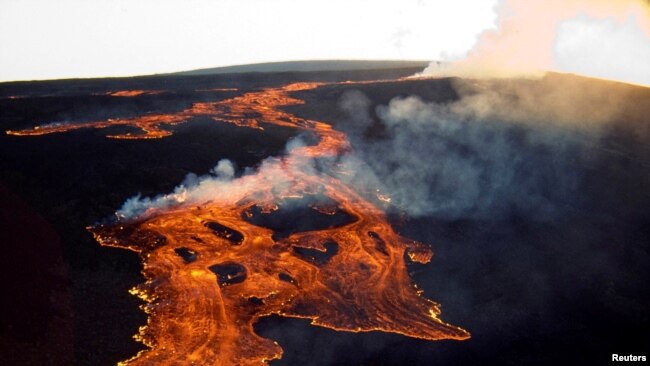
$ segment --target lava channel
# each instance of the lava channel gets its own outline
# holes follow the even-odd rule
[[[300,118],[277,108],[304,102],[288,95],[292,91],[316,88],[319,83],[297,83],[278,88],[270,88],[214,103],[200,103],[185,111],[163,118],[148,116],[151,122],[137,123],[138,118],[127,122],[141,127],[147,136],[156,135],[156,127],[163,123],[180,123],[197,114],[211,115],[216,120],[254,128],[263,128],[263,123],[292,127],[316,134],[319,138],[315,145],[297,147],[281,158],[267,159],[255,172],[220,184],[207,200],[179,200],[174,205],[149,209],[135,218],[118,220],[113,224],[88,227],[101,245],[125,248],[139,253],[146,281],[131,291],[144,300],[148,321],[136,337],[149,348],[123,363],[130,365],[202,364],[207,365],[259,365],[282,357],[282,349],[277,343],[256,334],[253,327],[259,318],[274,314],[286,317],[310,319],[312,324],[340,331],[359,332],[384,331],[427,340],[453,339],[462,340],[469,338],[469,332],[439,320],[439,305],[422,296],[408,274],[405,253],[413,261],[427,264],[432,254],[428,246],[399,236],[392,228],[382,210],[333,176],[314,172],[310,165],[314,158],[328,158],[351,152],[346,136],[325,123]],[[126,120],[114,120],[68,128],[102,128],[114,124],[126,124]],[[297,217],[307,214],[314,217],[307,222]],[[62,132],[63,128],[53,128],[44,132]]]

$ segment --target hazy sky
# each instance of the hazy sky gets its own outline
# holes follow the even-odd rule
[[[474,44],[478,32],[495,26],[495,0],[261,0],[164,1],[128,0],[110,1],[88,0],[0,0],[0,81],[101,76],[132,75],[271,61],[317,59],[399,59],[436,60],[442,55],[461,56]]]

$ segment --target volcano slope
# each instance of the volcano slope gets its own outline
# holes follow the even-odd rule
[[[47,315],[46,326],[62,319],[74,324],[74,358],[78,364],[108,364],[134,356],[139,346],[128,338],[146,321],[127,290],[140,282],[138,260],[123,251],[96,246],[83,228],[110,216],[129,197],[140,191],[145,197],[170,192],[189,173],[204,175],[224,157],[235,163],[234,179],[252,176],[243,167],[263,167],[262,158],[297,155],[310,157],[307,172],[335,180],[358,196],[356,205],[334,204],[321,196],[334,192],[310,183],[285,193],[279,203],[262,193],[257,204],[245,207],[246,227],[265,227],[275,233],[268,238],[303,262],[320,264],[347,252],[342,236],[336,244],[312,240],[301,233],[354,224],[360,202],[385,212],[392,228],[364,233],[376,252],[401,241],[396,235],[431,245],[436,256],[426,265],[427,249],[416,245],[404,260],[405,268],[424,296],[442,304],[444,321],[469,329],[473,338],[463,342],[429,342],[382,332],[350,333],[309,326],[309,321],[266,315],[255,322],[255,335],[277,341],[283,350],[282,359],[271,364],[448,364],[486,362],[543,364],[566,359],[579,363],[607,359],[611,353],[639,352],[648,339],[647,309],[648,209],[648,89],[566,75],[549,75],[541,80],[405,80],[341,83],[345,79],[382,80],[408,75],[412,70],[399,71],[183,77],[3,85],[2,128],[13,131],[28,131],[45,122],[68,122],[39,128],[58,128],[82,122],[137,120],[142,115],[185,114],[183,118],[155,127],[170,133],[153,140],[109,139],[105,136],[136,136],[152,132],[136,124],[123,123],[31,137],[2,136],[2,181],[59,231],[63,249],[52,257],[61,258],[69,269],[51,290],[69,294],[71,309],[46,299],[38,309],[59,309],[59,315]],[[327,140],[305,128],[268,124],[238,110],[219,111],[222,121],[214,121],[212,111],[201,110],[186,121],[196,104],[225,100],[268,88],[278,88],[296,81],[322,82],[326,84],[288,90],[293,98],[307,102],[277,107],[300,119],[323,122],[344,133],[350,146],[314,160],[310,150]],[[234,293],[242,270],[233,263],[217,263],[205,275]],[[48,328],[32,324],[33,332],[21,338],[7,330],[3,336],[17,349],[37,348],[48,341]],[[237,227],[206,222],[201,232],[237,240]],[[2,329],[14,329],[29,315],[14,306]],[[277,285],[292,289],[304,282],[288,272],[277,276]],[[181,262],[196,263],[197,251],[183,246],[174,254]],[[6,265],[7,280],[20,283],[19,264]],[[251,128],[223,123],[225,111]],[[253,296],[249,306],[265,306],[263,296]],[[311,211],[336,220],[308,219]],[[3,352],[3,357],[16,361],[21,352]],[[301,318],[313,311],[303,306],[296,310]],[[398,317],[396,327],[408,327],[409,321]],[[358,316],[350,310],[340,312],[341,318]],[[93,226],[101,242],[104,226]],[[19,245],[20,234],[9,239]],[[135,291],[146,298],[146,288]]]

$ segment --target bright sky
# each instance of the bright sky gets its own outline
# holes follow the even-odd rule
[[[463,56],[475,44],[478,33],[487,28],[496,27],[495,0],[197,0],[122,0],[110,1],[88,0],[0,0],[0,81],[136,75],[272,61],[323,59],[384,59],[429,60]]]

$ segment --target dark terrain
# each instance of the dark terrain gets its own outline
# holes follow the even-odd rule
[[[610,364],[611,354],[648,354],[650,342],[650,188],[650,89],[565,75],[550,75],[539,81],[486,81],[477,88],[508,91],[513,86],[544,95],[558,85],[572,85],[586,106],[602,104],[618,95],[618,108],[594,131],[583,126],[599,116],[589,107],[580,109],[568,122],[542,128],[560,137],[538,145],[531,142],[539,125],[515,124],[502,132],[510,153],[497,159],[462,133],[449,136],[426,128],[409,138],[408,162],[398,154],[395,135],[376,106],[385,106],[396,97],[418,96],[423,102],[443,105],[463,99],[463,81],[454,79],[416,80],[370,84],[336,84],[294,94],[308,103],[285,108],[300,116],[329,122],[349,135],[356,154],[391,188],[390,177],[383,177],[386,162],[411,169],[445,163],[480,164],[479,204],[452,211],[409,212],[407,199],[386,207],[399,233],[431,245],[435,254],[429,265],[411,265],[413,279],[428,297],[443,305],[441,319],[469,330],[471,340],[428,342],[385,333],[346,333],[310,326],[307,321],[269,317],[256,324],[258,334],[277,341],[286,352],[277,365],[333,365]],[[131,338],[146,321],[138,299],[127,292],[142,280],[137,255],[123,250],[100,247],[85,227],[109,217],[132,195],[153,196],[171,191],[188,173],[205,174],[223,157],[236,162],[238,173],[269,156],[282,155],[286,143],[299,131],[266,125],[263,132],[196,117],[191,122],[172,127],[174,135],[158,140],[117,140],[104,138],[115,131],[87,129],[34,137],[0,136],[0,242],[2,246],[2,311],[0,315],[0,363],[10,365],[109,365],[129,358],[144,347]],[[76,122],[183,110],[193,102],[220,100],[268,86],[278,86],[294,81],[332,81],[389,79],[410,75],[420,69],[170,76],[0,84],[0,130],[19,129],[56,121]],[[435,202],[440,192],[463,195],[464,181],[447,190],[435,188],[447,177],[438,173],[413,177],[415,182],[427,186],[428,198]],[[164,94],[114,98],[103,93],[128,89],[167,90]],[[504,164],[515,178],[499,186],[490,172]],[[502,131],[498,113],[479,132]],[[350,109],[345,104],[352,94],[366,101]],[[453,156],[430,150],[439,139]],[[550,114],[533,109],[531,119],[541,120]],[[200,91],[214,88],[234,88],[238,91]],[[415,183],[401,180],[407,190]],[[281,212],[278,220],[292,215]]]

